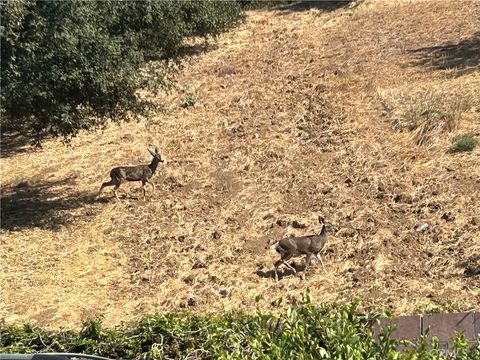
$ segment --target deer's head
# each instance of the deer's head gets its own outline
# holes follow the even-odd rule
[[[148,150],[152,156],[160,162],[165,162],[165,160],[164,160],[159,152],[159,151],[158,147],[155,147],[155,152],[154,152],[149,149]]]

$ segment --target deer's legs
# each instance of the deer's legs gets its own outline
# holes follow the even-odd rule
[[[294,271],[295,275],[297,270],[285,261],[289,260],[292,256],[293,255],[289,255],[284,257],[282,256],[276,263],[275,261],[274,267],[275,275],[275,279],[278,283],[278,271],[277,271],[280,265],[284,264],[287,267]]]
[[[274,266],[275,280],[277,282],[279,281],[278,276],[278,270],[277,270],[280,265],[283,262],[280,260],[276,262]]]
[[[296,269],[290,265],[290,264],[285,261],[283,263],[289,268],[295,272],[293,273],[296,273]]]
[[[143,198],[144,202],[146,199],[146,183],[148,183],[148,180],[142,180],[142,184]]]
[[[109,180],[111,181],[103,183],[102,184],[100,188],[99,192],[97,196],[101,196],[99,195],[101,194],[104,187],[112,186],[116,184],[115,183],[113,180]]]
[[[308,253],[305,259],[305,266],[304,271],[302,275],[303,280],[305,280],[305,274],[307,270],[310,265],[311,260],[315,255],[311,253]]]
[[[306,256],[305,263],[305,270],[310,266],[310,262],[312,257],[313,257],[313,254],[309,254]]]
[[[317,258],[320,262],[324,271],[326,272],[326,268],[325,267],[322,259],[320,253],[317,253],[316,256]]]
[[[145,181],[152,186],[152,191],[155,192],[155,184],[152,182],[148,180]]]
[[[117,191],[120,187],[121,183],[120,184],[116,184],[113,190],[115,196],[118,201],[119,199],[117,192]]]

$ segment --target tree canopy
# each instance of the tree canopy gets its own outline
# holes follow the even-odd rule
[[[136,1],[118,2],[113,0],[105,1],[19,1],[2,2],[1,19],[1,107],[3,128],[19,130],[33,138],[38,144],[46,135],[62,136],[68,139],[82,129],[90,129],[104,125],[107,120],[120,121],[145,112],[153,103],[139,96],[138,89],[167,90],[176,68],[171,61],[177,59],[186,38],[193,36],[215,36],[231,27],[243,17],[240,6],[235,1]],[[156,60],[155,66],[147,66],[152,60]]]

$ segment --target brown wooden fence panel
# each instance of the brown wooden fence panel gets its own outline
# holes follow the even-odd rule
[[[423,331],[429,338],[436,337],[442,342],[451,340],[455,333],[456,332],[463,332],[467,340],[474,340],[476,336],[474,326],[474,313],[470,312],[468,313],[464,313],[431,314],[423,315]]]
[[[413,340],[418,338],[422,333],[422,319],[421,315],[413,315],[411,316],[405,316],[394,319],[388,319],[384,318],[380,319],[380,325],[375,327],[374,331],[377,332],[382,328],[388,325],[392,325],[395,329],[392,334],[392,338],[398,339],[402,339]]]
[[[476,312],[475,315],[474,326],[474,330],[476,338],[480,340],[480,313],[478,312]]]
[[[397,339],[403,339],[412,340],[416,339],[421,335],[427,335],[428,338],[437,337],[440,342],[441,348],[448,349],[447,345],[454,337],[456,332],[463,333],[466,339],[472,342],[480,340],[480,313],[467,312],[455,313],[432,314],[405,316],[394,319],[388,319],[384,318],[380,319],[380,324],[374,327],[374,332],[378,334],[381,329],[388,325],[393,325],[396,329],[392,334],[392,338]]]

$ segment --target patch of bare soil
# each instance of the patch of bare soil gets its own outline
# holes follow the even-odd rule
[[[480,150],[452,155],[445,152],[455,135],[466,132],[480,135],[479,115],[478,26],[479,1],[370,1],[352,8],[251,11],[245,24],[219,38],[217,46],[188,58],[176,92],[158,100],[167,104],[167,113],[97,133],[80,135],[69,149],[56,141],[48,141],[42,150],[14,152],[2,157],[2,209],[0,293],[0,316],[10,323],[31,321],[54,327],[78,327],[84,319],[102,315],[107,326],[136,318],[147,312],[186,308],[198,311],[256,308],[255,295],[264,295],[260,306],[270,307],[270,301],[283,297],[287,305],[308,287],[317,302],[360,300],[366,306],[390,308],[395,314],[441,310],[480,309],[480,204]],[[288,235],[302,235],[320,230],[316,216],[321,215],[340,229],[330,237],[323,257],[327,272],[319,266],[308,270],[305,281],[287,272],[277,284],[270,275],[277,254],[265,248],[267,243]],[[157,190],[143,202],[138,184],[124,185],[121,201],[115,201],[107,189],[100,198],[94,197],[113,166],[149,162],[147,143],[157,143],[168,160],[155,179]],[[452,121],[453,126],[437,126],[422,112],[413,111],[427,100],[441,121]],[[181,101],[186,94],[196,99],[194,107],[181,108]],[[413,125],[400,128],[395,124],[412,123],[410,114],[417,114]],[[419,146],[415,136],[429,139]],[[458,111],[448,118],[450,107]],[[460,99],[461,107],[450,106]]]

